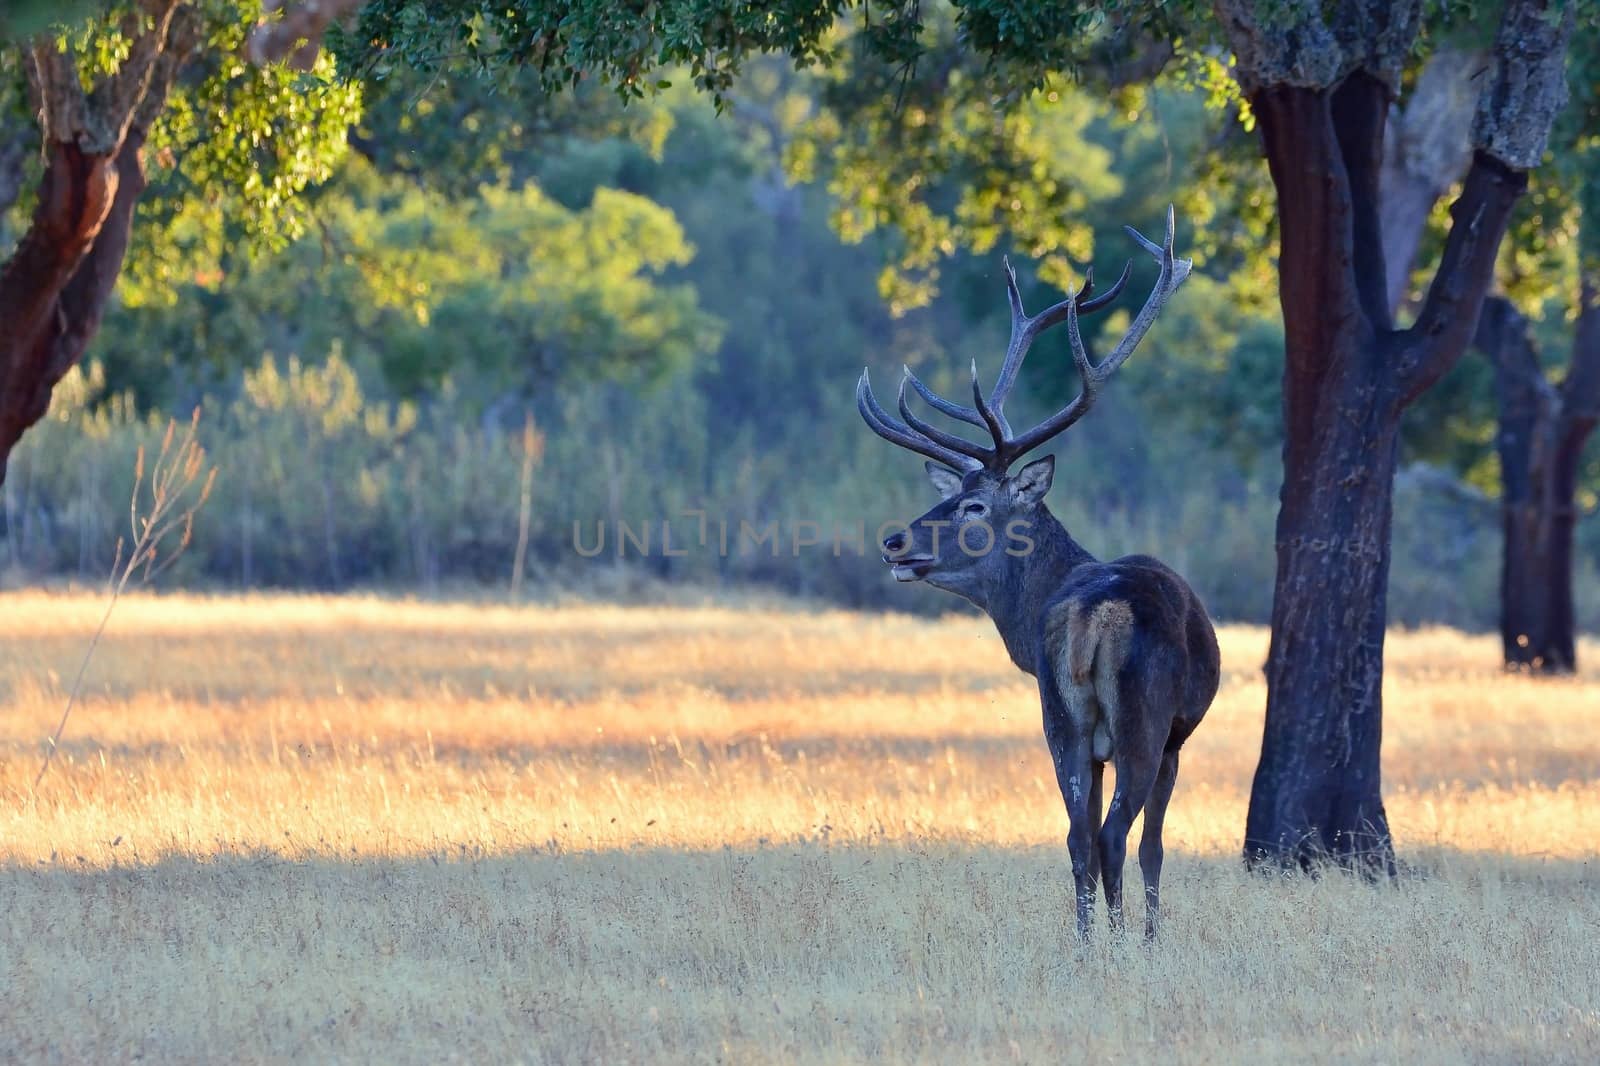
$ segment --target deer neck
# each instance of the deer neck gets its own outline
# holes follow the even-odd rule
[[[1095,562],[1094,557],[1074,540],[1060,522],[1041,504],[1033,528],[1028,534],[1034,542],[1032,550],[1011,558],[1012,564],[1001,569],[996,578],[970,598],[991,617],[1014,663],[1026,673],[1033,676],[1044,637],[1043,625],[1046,609],[1070,573],[1080,565]]]

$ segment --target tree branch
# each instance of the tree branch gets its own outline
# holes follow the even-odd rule
[[[1559,18],[1551,20],[1548,0],[1508,0],[1493,48],[1494,72],[1480,99],[1473,130],[1474,154],[1461,196],[1451,209],[1452,223],[1444,254],[1415,325],[1405,334],[1397,369],[1403,403],[1408,403],[1446,373],[1459,359],[1473,335],[1513,204],[1526,186],[1527,172],[1539,163],[1550,127],[1566,100],[1565,57],[1574,22],[1572,5],[1562,3]]]
[[[1528,176],[1480,150],[1475,153],[1461,195],[1450,209],[1452,223],[1441,261],[1416,322],[1403,336],[1397,368],[1402,404],[1407,404],[1441,378],[1460,357],[1477,329],[1477,320],[1493,276],[1500,241],[1506,229],[1513,206],[1526,187]]]
[[[309,70],[315,61],[324,35],[331,24],[356,13],[366,0],[262,0],[263,15],[269,16],[275,11],[282,11],[277,19],[264,18],[249,35],[245,48],[247,58],[257,66],[287,60],[296,70]]]
[[[1568,101],[1565,56],[1575,23],[1574,5],[1558,0],[1559,17],[1551,19],[1551,0],[1509,0],[1503,13],[1493,50],[1494,69],[1491,81],[1480,97],[1473,129],[1473,147],[1517,170],[1530,171],[1540,163],[1552,123]]]
[[[104,154],[115,152],[122,143],[151,87],[160,58],[170,45],[169,37],[179,0],[150,0],[148,15],[152,23],[146,26],[140,13],[130,14],[124,21],[124,32],[134,37],[129,52],[114,72],[97,83],[88,94],[85,111],[85,128],[78,132],[79,144],[87,153]]]
[[[64,42],[59,46],[53,39],[40,38],[29,47],[27,61],[29,84],[38,105],[43,136],[47,142],[74,140],[78,131],[88,123],[85,114],[87,104],[83,90],[78,78],[75,59],[68,43]]]
[[[1445,47],[1435,52],[1425,65],[1403,108],[1396,108],[1388,124],[1381,187],[1383,191],[1382,228],[1387,279],[1387,302],[1392,312],[1398,309],[1405,297],[1428,216],[1437,200],[1464,176],[1471,162],[1471,128],[1477,101],[1477,78],[1487,70],[1484,55]]]

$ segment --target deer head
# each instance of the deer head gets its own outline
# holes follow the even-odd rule
[[[857,407],[871,429],[886,440],[930,458],[928,473],[943,499],[904,531],[884,538],[884,557],[897,581],[924,581],[968,596],[979,584],[992,583],[1011,562],[1028,554],[1032,545],[1028,532],[1054,477],[1054,456],[1047,456],[1026,465],[1014,476],[1008,472],[1016,461],[1066,430],[1090,410],[1106,381],[1134,351],[1171,296],[1192,271],[1192,261],[1174,257],[1175,215],[1169,206],[1164,244],[1157,245],[1129,226],[1124,229],[1161,265],[1153,292],[1113,351],[1097,365],[1091,361],[1080,333],[1078,317],[1108,305],[1125,287],[1132,264],[1107,293],[1092,299],[1092,275],[1086,278],[1083,290],[1031,317],[1024,310],[1013,269],[1006,264],[1012,335],[993,391],[985,398],[975,361],[972,367],[973,406],[965,406],[940,397],[906,367],[897,393],[899,420],[885,411],[875,397],[865,368],[857,386]],[[1061,410],[1025,432],[1014,432],[1003,410],[1030,347],[1041,332],[1063,321],[1067,324],[1071,353],[1081,380],[1081,393]],[[908,388],[938,413],[988,432],[991,443],[983,445],[924,421],[911,410]]]

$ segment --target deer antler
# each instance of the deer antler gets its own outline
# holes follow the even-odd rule
[[[975,361],[972,367],[973,407],[966,407],[940,397],[906,368],[898,394],[898,407],[904,423],[895,420],[875,401],[865,369],[857,387],[858,407],[870,428],[887,440],[960,470],[987,469],[1002,476],[1017,459],[1068,428],[1090,410],[1102,386],[1129,357],[1192,269],[1192,261],[1174,257],[1175,212],[1169,205],[1164,243],[1158,246],[1131,227],[1123,227],[1160,265],[1160,275],[1143,308],[1110,355],[1097,365],[1089,359],[1078,324],[1079,315],[1099,310],[1120,294],[1129,279],[1131,262],[1108,293],[1088,300],[1093,288],[1092,273],[1086,276],[1084,289],[1031,318],[1024,310],[1012,268],[1006,263],[1008,299],[1011,310],[1011,337],[1002,367],[989,398],[984,397]],[[1083,385],[1080,394],[1064,408],[1023,434],[1014,434],[1002,411],[1027,354],[1039,333],[1065,320],[1067,324],[1072,355]],[[906,399],[907,383],[932,408],[949,417],[987,430],[993,443],[989,447],[937,428],[913,415]]]

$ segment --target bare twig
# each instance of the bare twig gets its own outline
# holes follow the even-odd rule
[[[205,453],[196,440],[200,412],[196,408],[187,429],[179,436],[176,421],[170,421],[146,482],[146,455],[142,445],[137,454],[134,486],[130,502],[131,542],[119,537],[108,583],[109,600],[82,658],[61,717],[51,737],[32,789],[36,792],[57,751],[64,729],[80,695],[87,669],[121,595],[136,577],[144,585],[169,568],[191,541],[194,516],[210,495],[216,476],[215,467],[207,470]],[[164,548],[173,533],[178,533],[176,543]],[[124,557],[124,543],[132,544]]]

